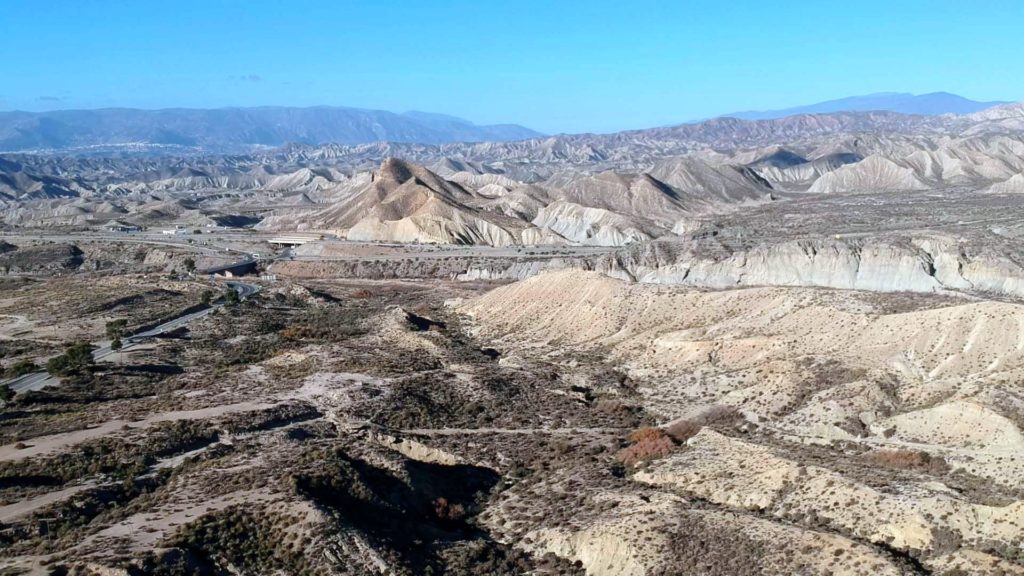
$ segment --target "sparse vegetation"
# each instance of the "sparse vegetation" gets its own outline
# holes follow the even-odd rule
[[[203,564],[223,570],[230,566],[248,573],[264,573],[268,571],[281,571],[293,574],[307,573],[310,567],[302,546],[308,542],[290,542],[286,535],[287,527],[297,522],[298,518],[250,511],[241,506],[234,506],[225,510],[204,516],[185,527],[168,542],[168,546],[183,549],[200,558]]]
[[[349,304],[331,304],[315,305],[306,308],[280,332],[283,338],[294,340],[311,340],[334,341],[360,335],[366,333],[363,323],[367,316],[365,308]]]
[[[916,398],[892,375],[817,354],[790,353],[788,340],[772,334],[750,336],[731,322],[765,306],[749,291],[738,291],[731,308],[708,310],[699,334],[672,329],[694,339],[680,345],[662,334],[678,313],[679,289],[662,295],[672,306],[643,305],[650,316],[598,312],[566,323],[574,331],[605,322],[623,340],[610,343],[590,334],[529,332],[531,340],[495,330],[485,317],[466,318],[444,304],[490,290],[495,283],[332,280],[293,281],[267,282],[259,294],[133,349],[130,359],[65,377],[61,386],[21,394],[5,403],[0,430],[8,459],[0,463],[0,505],[25,502],[66,489],[72,494],[0,526],[0,556],[17,557],[55,553],[51,568],[75,573],[83,560],[137,574],[364,573],[379,569],[394,574],[584,575],[583,563],[547,552],[583,535],[624,546],[628,556],[650,560],[650,573],[883,573],[893,565],[915,574],[941,554],[981,548],[998,559],[1016,558],[1012,546],[996,539],[979,544],[932,501],[956,498],[958,506],[988,506],[1001,515],[1020,496],[1012,489],[964,469],[987,463],[958,459],[954,465],[924,451],[874,448],[888,417],[937,405],[942,398]],[[65,315],[93,311],[79,329],[96,341],[104,333],[114,345],[128,329],[154,321],[139,312],[153,298],[166,316],[215,295],[205,283],[165,279],[181,257],[176,255],[145,289],[105,294],[59,310]],[[894,494],[922,506],[914,521],[927,524],[931,548],[910,550],[857,532],[845,518],[862,521]],[[0,344],[10,362],[44,355],[29,334]],[[834,443],[796,442],[808,429],[840,431]],[[761,490],[758,484],[771,457],[785,483]],[[814,292],[800,296],[823,308],[848,295]],[[1015,393],[991,397],[1015,423]],[[649,357],[650,340],[631,341],[630,330],[669,342]],[[838,325],[863,304],[844,302]],[[771,300],[773,315],[796,304]],[[1017,519],[1008,516],[988,528],[998,531]],[[516,314],[516,306],[502,306],[502,318]],[[673,344],[687,351],[678,365]],[[869,496],[850,497],[851,487]]]
[[[159,458],[176,454],[209,444],[217,439],[218,433],[208,423],[185,421],[158,424],[149,429],[141,443],[111,438],[105,438],[80,444],[71,452],[57,456],[30,459],[23,461],[0,461],[0,487],[29,487],[40,484],[59,485],[91,476],[102,475],[121,480],[133,478],[141,474]]]
[[[105,328],[106,337],[112,339],[119,339],[125,335],[128,323],[126,319],[118,319],[106,323]]]

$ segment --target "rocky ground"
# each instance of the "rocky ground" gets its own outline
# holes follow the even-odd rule
[[[885,293],[800,287],[767,287],[715,290],[633,283],[569,268],[510,284],[448,280],[311,279],[268,283],[258,295],[42,391],[19,395],[5,404],[0,425],[0,556],[7,573],[565,574],[1020,574],[1022,427],[1020,305],[966,294]],[[104,290],[140,290],[141,277],[113,273],[90,279],[92,293],[70,283],[83,277],[12,280],[3,287],[9,300],[26,291],[69,290],[31,319],[43,326],[94,313],[142,322],[147,305],[183,308],[197,288],[167,284],[183,296],[154,296],[148,289],[110,309]]]
[[[684,288],[631,284],[593,273],[566,271],[535,277],[460,305],[475,320],[477,337],[491,340],[507,359],[598,353],[636,382],[641,405],[660,427],[633,436],[633,452],[625,453],[628,487],[608,493],[611,511],[553,532],[544,527],[540,546],[583,560],[589,571],[600,574],[689,573],[675,562],[679,540],[671,538],[669,526],[681,516],[695,515],[714,526],[722,523],[762,544],[761,560],[784,561],[768,573],[1020,573],[1021,511],[1021,435],[1022,306],[965,297],[892,295],[815,289],[757,288],[710,292]],[[651,508],[656,533],[644,537],[634,517]],[[637,484],[656,492],[641,504],[633,499]],[[790,533],[791,550],[777,544],[781,532]],[[758,573],[750,563],[732,573]],[[623,517],[623,502],[640,508]]]
[[[445,300],[472,297],[491,287],[485,284],[353,281],[269,286],[254,300],[224,309],[190,328],[50,389],[18,396],[4,407],[4,446],[0,450],[0,544],[8,571],[90,572],[105,567],[136,573],[219,572],[225,570],[324,573],[571,574],[583,572],[570,558],[516,545],[482,520],[481,515],[518,484],[582,459],[611,482],[620,482],[614,457],[625,433],[651,420],[637,404],[632,382],[592,358],[581,358],[574,368],[540,360],[504,366],[499,353],[468,335],[458,314],[444,307]]]

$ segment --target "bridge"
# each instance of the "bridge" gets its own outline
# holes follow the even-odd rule
[[[297,246],[323,239],[322,235],[284,235],[271,238],[267,242],[271,244],[293,246]]]
[[[237,262],[209,268],[201,271],[204,274],[222,276],[227,278],[248,274],[256,271],[257,261],[253,259],[250,259]]]

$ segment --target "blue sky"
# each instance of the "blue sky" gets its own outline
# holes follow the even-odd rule
[[[454,114],[481,123],[517,122],[545,132],[609,131],[671,124],[738,110],[779,108],[853,95],[885,91],[915,92],[950,91],[978,100],[1024,100],[1023,0],[748,1],[744,0],[608,1],[351,1],[213,0],[199,1],[3,0],[0,9],[0,109],[40,110],[123,106],[144,108],[276,105],[339,105],[400,111],[413,109]]]

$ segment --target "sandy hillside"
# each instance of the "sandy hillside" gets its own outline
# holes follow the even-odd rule
[[[794,288],[758,288],[710,291],[630,283],[587,272],[560,270],[496,289],[460,307],[476,323],[478,335],[495,343],[507,357],[556,357],[566,351],[603,353],[639,382],[645,408],[657,414],[666,428],[709,421],[702,415],[735,409],[743,424],[724,433],[704,428],[665,457],[643,465],[632,480],[736,510],[757,510],[784,524],[827,529],[859,541],[906,551],[937,572],[969,564],[978,568],[991,543],[1020,541],[1024,507],[1017,496],[1024,467],[1020,381],[1024,362],[1024,305],[956,298]],[[562,538],[571,542],[597,530],[614,531],[620,521],[611,517]],[[1017,570],[999,558],[986,556],[983,561],[996,569]]]

